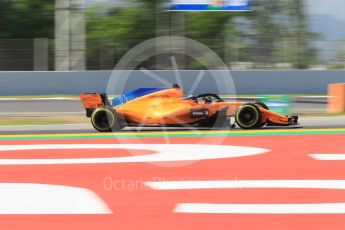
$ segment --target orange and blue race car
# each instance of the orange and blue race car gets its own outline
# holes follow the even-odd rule
[[[115,98],[110,102],[106,94],[94,93],[81,94],[80,97],[86,112],[86,116],[91,118],[91,123],[96,130],[103,132],[119,131],[128,126],[158,126],[162,127],[169,126],[196,127],[202,127],[217,128],[221,129],[235,127],[237,125],[243,129],[256,129],[265,126],[291,126],[298,125],[298,117],[282,115],[269,110],[269,109],[264,103],[260,102],[249,103],[233,101],[225,101],[217,95],[209,93],[187,97],[183,97],[183,90],[177,84],[170,88],[140,88],[126,93]],[[235,117],[235,123],[231,124],[231,117]]]

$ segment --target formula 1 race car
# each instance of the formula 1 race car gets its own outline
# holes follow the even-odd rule
[[[106,94],[94,93],[80,94],[83,105],[86,110],[86,116],[91,118],[91,123],[95,129],[101,132],[119,131],[128,126],[178,126],[220,128],[227,128],[234,127],[236,123],[240,127],[244,129],[254,129],[259,128],[265,125],[270,126],[292,126],[298,124],[298,116],[286,116],[270,111],[268,107],[262,102],[249,103],[225,101],[215,94],[210,93],[187,97],[183,97],[183,91],[177,84],[170,88],[140,88],[126,93],[113,99],[110,103]],[[235,122],[232,126],[230,118],[235,116]]]

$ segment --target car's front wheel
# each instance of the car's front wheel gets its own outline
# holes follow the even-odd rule
[[[260,127],[261,123],[261,114],[259,108],[254,104],[245,104],[238,109],[235,116],[235,120],[238,126],[242,128],[243,129],[254,129]]]

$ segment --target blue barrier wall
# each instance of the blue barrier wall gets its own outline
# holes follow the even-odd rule
[[[113,76],[111,71],[74,71],[72,72],[0,72],[0,95],[38,95],[61,94],[78,94],[86,92],[105,92],[111,75],[117,80],[123,79],[123,72],[114,72]],[[345,82],[345,70],[324,71],[312,70],[272,71],[258,71],[230,71],[237,94],[326,94],[328,84],[333,83]],[[161,87],[161,84],[144,73],[140,71],[132,71],[124,87],[120,88],[114,87],[114,93],[117,94],[127,90],[142,87]],[[223,71],[206,71],[195,93],[211,92],[222,93],[234,93],[233,89],[228,92],[219,92],[217,85],[213,78]],[[184,86],[187,91],[197,78],[199,71],[180,71]],[[173,71],[153,71],[153,73],[172,83],[176,83],[175,75]]]

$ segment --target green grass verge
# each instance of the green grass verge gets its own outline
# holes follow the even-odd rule
[[[179,138],[212,137],[239,137],[262,136],[281,136],[316,135],[345,135],[345,129],[341,129],[309,130],[305,130],[301,129],[299,130],[293,130],[261,131],[248,131],[208,132],[200,132],[199,134],[188,132],[176,132],[168,133],[154,132],[156,133],[148,132],[135,133],[131,132],[124,132],[109,134],[103,133],[81,134],[47,134],[41,135],[37,134],[31,135],[0,135],[0,140],[43,140],[76,139],[97,139],[130,138],[158,138],[175,137]]]

